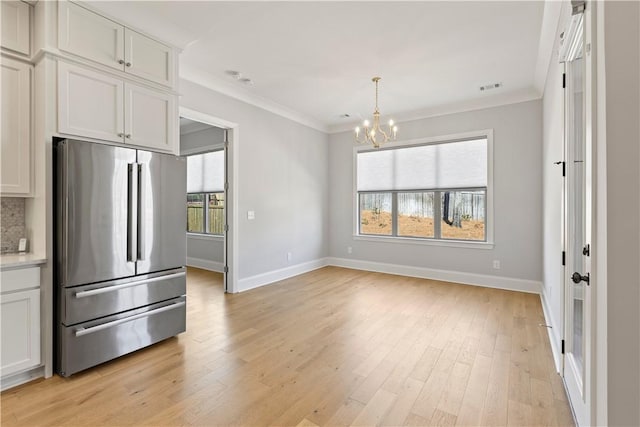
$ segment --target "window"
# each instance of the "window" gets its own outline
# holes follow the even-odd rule
[[[487,220],[489,173],[489,137],[485,136],[468,139],[356,152],[357,178],[358,234],[363,235],[463,241],[487,241]]]
[[[187,232],[220,235],[224,234],[225,219],[224,214],[224,179],[225,175],[224,166],[224,151],[220,150],[207,153],[187,156]]]

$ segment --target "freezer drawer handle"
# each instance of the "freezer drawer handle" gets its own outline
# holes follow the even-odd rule
[[[96,332],[113,327],[118,325],[149,316],[163,312],[175,309],[186,305],[186,302],[180,302],[176,303],[146,312],[135,315],[103,324],[88,328],[83,328],[81,327],[75,330],[75,336],[78,337]]]
[[[100,288],[84,291],[77,292],[73,295],[77,298],[82,298],[105,293],[116,291],[126,288],[160,281],[168,279],[171,279],[185,276],[186,275],[185,271],[173,274],[155,277],[147,279],[134,281],[118,285],[112,286],[108,286]]]

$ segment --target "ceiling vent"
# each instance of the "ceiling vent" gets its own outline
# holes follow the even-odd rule
[[[502,83],[498,82],[499,83],[494,83],[481,86],[480,87],[480,91],[484,92],[485,91],[496,89],[502,87],[503,85]]]

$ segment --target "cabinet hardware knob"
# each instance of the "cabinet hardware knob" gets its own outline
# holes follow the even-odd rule
[[[131,67],[132,65],[132,63],[128,62],[127,61],[125,65],[128,67]]]
[[[119,136],[117,137],[121,137],[121,138],[125,136],[123,135],[125,134],[121,133],[116,134]]]
[[[121,65],[125,63],[125,61],[121,59],[119,59],[118,61],[119,65],[120,63]]]
[[[131,134],[127,134],[124,136],[128,139],[130,139],[132,135]]]

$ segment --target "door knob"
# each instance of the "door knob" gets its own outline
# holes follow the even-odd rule
[[[123,59],[119,59],[118,62],[121,66],[122,65],[126,63],[125,62]]]
[[[582,281],[586,282],[588,286],[590,279],[589,273],[586,274],[588,275],[582,275],[578,272],[574,272],[572,276],[571,277],[573,282],[576,284],[580,283]]]

